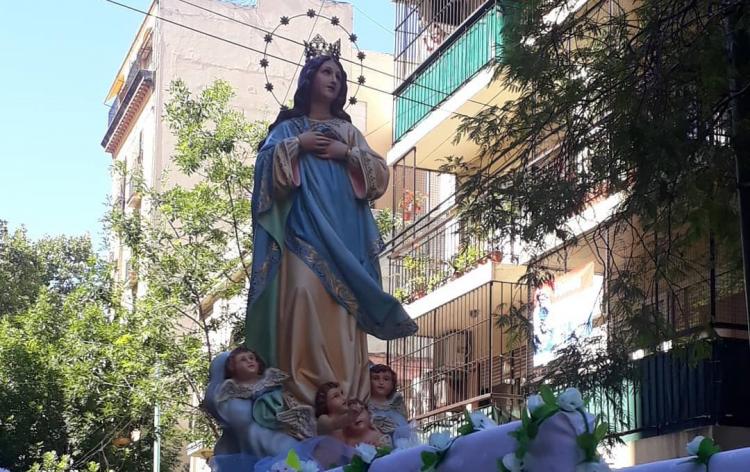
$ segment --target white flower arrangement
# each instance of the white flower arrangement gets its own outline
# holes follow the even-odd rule
[[[359,443],[355,448],[357,453],[366,464],[370,464],[375,458],[377,454],[377,448],[367,443]]]
[[[510,433],[516,440],[518,444],[516,451],[504,456],[498,465],[501,472],[523,472],[525,465],[525,459],[531,443],[535,440],[541,426],[545,421],[559,412],[578,413],[583,417],[586,431],[577,436],[576,442],[583,454],[583,461],[576,466],[575,472],[606,472],[611,470],[597,452],[598,445],[609,431],[606,423],[596,420],[592,431],[584,408],[584,402],[581,394],[576,388],[568,388],[556,397],[548,386],[541,386],[539,394],[529,396],[527,400],[526,409],[522,410],[521,425],[518,429]]]
[[[281,461],[279,461],[273,464],[270,469],[270,472],[297,472],[296,469],[291,466],[292,465],[287,464],[285,460]]]
[[[687,452],[691,455],[696,457],[692,461],[699,464],[703,464],[707,470],[708,470],[711,457],[721,451],[721,450],[714,442],[712,438],[707,438],[703,436],[697,436],[686,445]]]
[[[444,452],[452,445],[453,439],[449,433],[445,431],[432,433],[429,437],[428,444],[439,452]]]
[[[298,469],[298,472],[319,472],[320,470],[316,462],[312,461],[304,461],[301,465],[300,469]]]
[[[319,472],[320,470],[316,462],[314,461],[301,461],[296,453],[292,448],[287,455],[286,459],[277,462],[272,465],[269,472]]]
[[[686,445],[686,449],[689,455],[698,455],[699,450],[701,442],[706,438],[704,436],[698,435]]]
[[[474,431],[480,431],[489,429],[498,425],[495,422],[482,412],[477,411],[470,413],[470,420],[472,424]]]
[[[416,434],[411,434],[407,437],[400,437],[394,440],[394,452],[413,448],[422,445],[421,442]]]
[[[546,404],[545,403],[541,395],[537,394],[533,394],[535,395],[531,395],[527,398],[526,405],[528,410],[531,415],[534,416],[534,413],[538,411],[542,407]]]
[[[576,389],[571,387],[566,389],[563,393],[558,396],[557,401],[558,406],[563,410],[569,412],[573,412],[583,407],[584,406],[584,402],[580,392]]]
[[[525,465],[523,460],[517,457],[515,453],[511,453],[504,455],[501,462],[505,469],[510,472],[523,472]]]

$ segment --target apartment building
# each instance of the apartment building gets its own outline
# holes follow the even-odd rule
[[[522,280],[532,256],[516,239],[468,232],[458,221],[455,194],[461,178],[441,170],[442,158],[453,155],[476,161],[482,158],[477,146],[467,139],[456,141],[457,115],[472,115],[487,105],[500,104],[514,97],[492,79],[494,61],[502,53],[504,16],[499,2],[480,0],[397,0],[396,39],[394,54],[396,81],[393,112],[393,146],[386,156],[393,175],[392,212],[403,225],[394,232],[382,257],[387,288],[402,301],[420,328],[416,335],[388,343],[387,357],[398,376],[410,417],[427,430],[456,426],[464,409],[496,407],[503,415],[518,417],[531,380],[539,378],[554,355],[554,340],[546,337],[539,318],[557,315],[551,331],[573,333],[580,337],[596,335],[606,341],[608,331],[617,327],[610,312],[609,288],[618,275],[612,268],[626,259],[636,237],[614,232],[613,211],[622,197],[604,192],[591,196],[588,208],[569,222],[579,240],[565,245],[551,237],[547,251],[533,259],[554,274],[554,282],[534,286]],[[653,302],[677,333],[691,334],[708,328],[719,335],[710,345],[711,358],[691,367],[671,352],[669,344],[631,354],[641,376],[622,406],[626,419],[613,426],[626,445],[615,450],[614,461],[619,466],[681,456],[686,442],[696,434],[712,435],[727,449],[747,445],[750,440],[750,411],[736,394],[750,385],[733,373],[738,369],[748,372],[747,332],[741,274],[721,270],[721,259],[708,242],[695,246],[696,275],[681,281],[679,289],[656,291]],[[518,316],[524,316],[542,341],[535,352],[528,338],[519,339],[508,326]],[[543,149],[536,160],[536,168],[558,170],[561,178],[574,178],[575,173],[546,158]],[[612,409],[605,399],[593,399],[591,409],[606,413]]]

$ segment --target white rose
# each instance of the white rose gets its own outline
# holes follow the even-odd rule
[[[304,461],[301,465],[299,472],[319,472],[319,468],[316,462],[312,461]]]
[[[701,442],[705,439],[704,436],[697,436],[686,445],[686,447],[688,454],[693,455],[697,455]]]
[[[355,449],[365,463],[370,464],[374,459],[377,453],[377,449],[373,446],[369,444],[363,443],[359,443]]]
[[[271,466],[270,472],[295,472],[295,469],[293,468],[284,461],[280,461],[275,463]]]
[[[439,451],[444,451],[448,449],[452,443],[452,439],[449,433],[444,431],[442,432],[436,432],[431,434],[428,441],[429,445],[438,450]]]
[[[502,459],[502,463],[505,468],[511,472],[523,472],[524,468],[523,460],[518,458],[515,453],[510,453],[505,455]]]
[[[479,431],[484,430],[497,426],[495,422],[482,412],[473,412],[469,414],[473,427],[475,431]]]
[[[609,468],[608,464],[604,462],[600,459],[599,461],[595,462],[587,462],[579,464],[576,468],[576,472],[610,472],[611,469]]]
[[[545,403],[541,395],[536,394],[528,397],[526,403],[527,408],[530,414],[532,415],[541,407],[545,405]]]
[[[565,411],[572,412],[578,409],[583,407],[584,403],[582,397],[580,393],[577,389],[573,388],[567,388],[557,399],[557,403],[560,408]]]
[[[407,437],[401,437],[394,440],[394,445],[396,450],[403,450],[412,448],[421,445],[421,443],[416,435],[413,434]]]

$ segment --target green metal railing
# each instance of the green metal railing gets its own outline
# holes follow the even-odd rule
[[[500,52],[502,23],[502,16],[498,8],[494,5],[457,33],[457,37],[425,62],[397,91],[394,109],[394,142],[398,140],[479,71],[497,58]]]

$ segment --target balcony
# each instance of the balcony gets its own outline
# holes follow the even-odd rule
[[[395,90],[394,119],[394,141],[398,141],[419,122],[482,69],[496,59],[500,51],[502,22],[502,16],[494,1],[423,0],[419,2],[403,2],[399,8],[400,21],[396,30],[397,39],[396,70],[397,79],[403,81]]]
[[[710,358],[693,365],[688,364],[683,355],[672,352],[656,352],[634,362],[638,373],[635,382],[628,382],[625,399],[608,398],[603,395],[593,395],[589,402],[589,410],[595,414],[603,414],[614,419],[614,401],[618,401],[621,410],[620,421],[611,422],[614,432],[619,435],[636,433],[642,438],[669,433],[685,429],[711,425],[750,426],[750,409],[744,396],[750,387],[750,377],[736,374],[750,369],[750,355],[747,349],[747,341],[722,339],[711,342],[709,346]]]
[[[519,340],[497,325],[496,320],[520,309],[529,302],[530,291],[527,285],[493,280],[415,319],[419,329],[416,335],[388,342],[388,361],[397,374],[406,403],[408,416],[426,427],[445,421],[451,413],[461,411],[470,403],[475,407],[493,405],[505,413],[517,412],[523,401],[522,388],[530,365],[529,350],[525,340]]]
[[[114,153],[118,149],[127,135],[134,120],[140,113],[144,105],[154,89],[154,71],[133,66],[122,88],[123,92],[116,98],[111,107],[108,116],[108,128],[101,143],[107,153]]]

